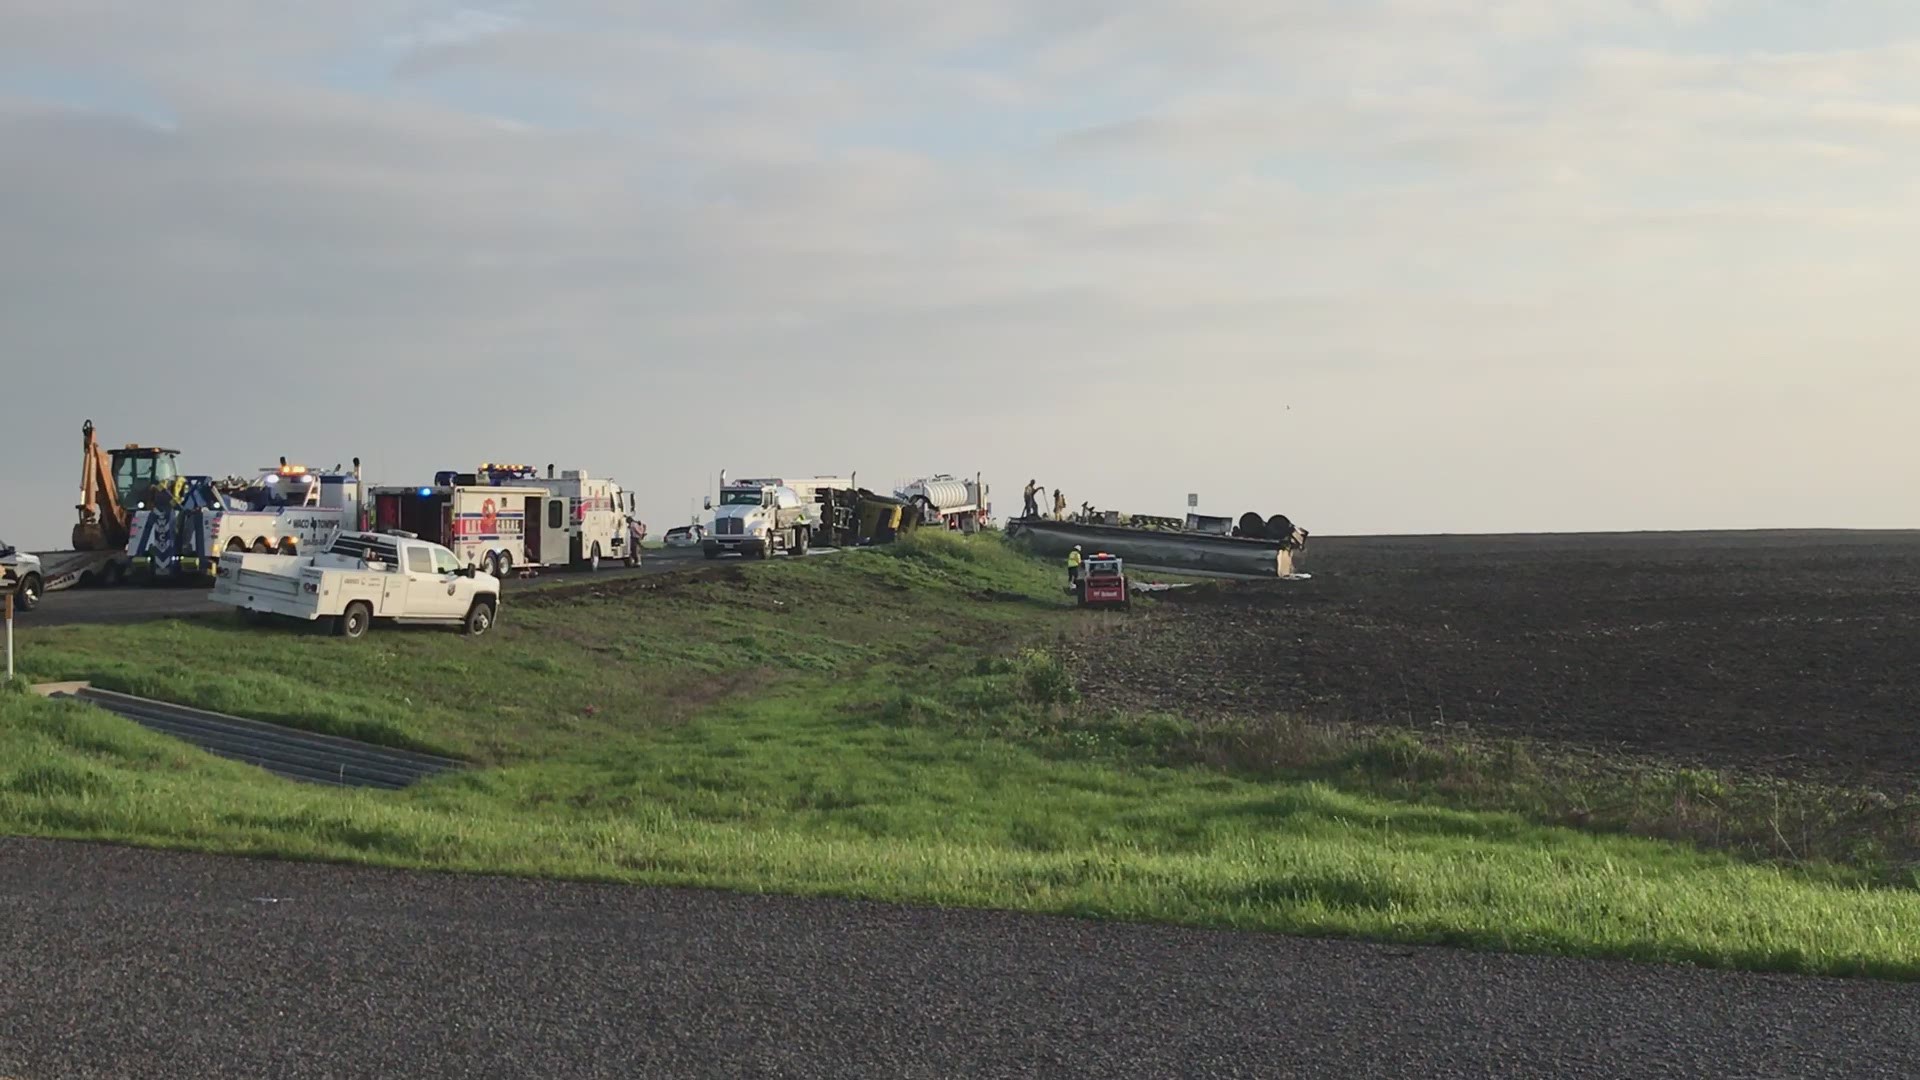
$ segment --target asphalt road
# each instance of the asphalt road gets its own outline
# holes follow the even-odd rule
[[[17,614],[17,626],[142,622],[176,617],[230,612],[230,608],[209,602],[206,587],[129,586],[76,588],[47,594],[35,612]],[[506,592],[562,582],[668,572],[705,562],[699,549],[649,550],[641,566],[634,569],[604,562],[600,571],[549,570],[532,579],[512,579],[505,583]]]
[[[1920,987],[1402,948],[1022,916],[674,890],[538,883],[228,859],[42,841],[0,840],[0,1078],[65,1077],[880,1077],[1558,1077],[1870,1078],[1920,1075]]]

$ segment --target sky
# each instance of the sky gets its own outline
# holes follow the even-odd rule
[[[984,473],[1004,515],[1029,477],[1099,506],[1149,513],[1285,513],[1317,534],[1920,525],[1920,302],[1920,5],[1892,0],[1014,0],[528,0],[482,6],[406,0],[0,0],[0,537],[29,548],[64,544],[77,496],[79,425],[91,417],[105,440],[177,446],[187,471],[225,476],[287,457],[319,467],[361,456],[371,480],[407,484],[490,459],[584,468],[632,487],[654,531],[682,522],[722,467],[736,474],[856,474],[870,488],[933,472]]]

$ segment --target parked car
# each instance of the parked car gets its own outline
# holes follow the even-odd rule
[[[44,586],[40,559],[35,555],[21,551],[0,540],[0,594],[10,591],[14,594],[16,606],[23,611],[31,611],[39,604]]]

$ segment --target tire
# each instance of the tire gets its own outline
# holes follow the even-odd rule
[[[494,606],[486,600],[476,600],[470,608],[462,624],[463,633],[470,638],[483,636],[490,631],[493,625],[495,612]]]
[[[762,560],[766,560],[772,557],[774,547],[773,543],[772,534],[768,533],[759,550],[758,554],[758,558]]]
[[[96,583],[103,586],[113,586],[120,583],[124,575],[124,568],[120,560],[112,560],[103,566],[98,576]]]
[[[805,556],[809,552],[810,536],[808,530],[803,527],[796,530],[794,543],[790,549],[790,554],[797,556]]]
[[[42,596],[43,582],[40,574],[30,573],[19,580],[15,592],[15,603],[23,611],[32,611],[39,605]]]
[[[373,615],[371,607],[366,601],[354,601],[348,605],[341,615],[336,617],[334,624],[334,635],[354,640],[364,638],[371,627]]]
[[[502,551],[495,554],[493,575],[503,581],[512,573],[513,559],[509,552]]]
[[[246,544],[236,537],[228,542],[224,550],[225,553],[246,553],[248,549]]]
[[[483,553],[479,558],[475,568],[479,571],[499,577],[499,558],[498,553]]]
[[[277,553],[283,555],[298,555],[298,546],[296,540],[290,537],[285,537],[280,540],[277,546]]]
[[[596,541],[592,546],[590,554],[587,562],[587,567],[590,572],[596,572],[599,570],[601,561],[601,550],[599,545]]]
[[[264,537],[254,539],[250,549],[253,553],[264,554],[272,554],[273,550]]]

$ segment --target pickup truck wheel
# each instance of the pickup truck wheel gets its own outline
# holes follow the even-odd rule
[[[364,601],[354,601],[348,605],[341,615],[336,617],[334,625],[335,635],[354,640],[364,637],[370,628],[372,621],[372,607]]]
[[[589,571],[597,571],[600,567],[601,557],[601,550],[599,544],[595,542],[592,546],[588,563],[588,567]]]
[[[464,620],[463,629],[467,636],[476,637],[485,635],[492,627],[494,620],[494,607],[484,600],[477,600],[472,605]]]
[[[29,573],[19,580],[16,590],[16,603],[24,611],[33,611],[39,603],[42,593],[43,583],[39,574]]]

